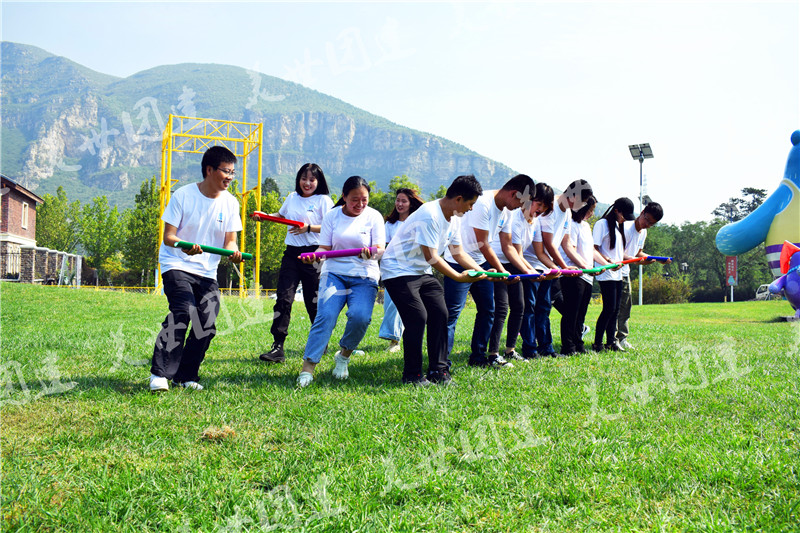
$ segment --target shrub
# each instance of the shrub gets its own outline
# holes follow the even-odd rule
[[[691,294],[691,287],[687,279],[683,276],[673,277],[665,277],[661,275],[644,275],[643,304],[659,304],[682,303],[688,302]],[[637,279],[632,281],[632,297],[637,298],[639,287],[639,280]]]

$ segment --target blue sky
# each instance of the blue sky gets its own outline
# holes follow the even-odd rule
[[[590,180],[600,200],[607,203],[620,196],[639,197],[639,167],[626,150],[629,144],[650,142],[656,158],[644,162],[647,193],[665,207],[665,223],[710,219],[710,211],[748,185],[773,191],[782,179],[792,132],[800,126],[800,2],[623,2],[433,3],[290,3],[2,2],[2,39],[34,45],[104,73],[123,77],[158,65],[188,62],[232,64],[294,81],[406,126],[439,135],[559,188],[578,178]]]

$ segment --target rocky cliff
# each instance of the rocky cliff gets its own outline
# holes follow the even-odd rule
[[[358,174],[386,189],[390,178],[404,173],[419,183],[427,194],[461,174],[474,173],[487,188],[499,185],[514,174],[513,170],[448,140],[397,125],[331,97],[290,82],[232,66],[192,64],[156,67],[123,79],[99,73],[31,46],[2,42],[2,172],[40,194],[52,192],[61,184],[72,198],[83,200],[103,193],[120,206],[130,206],[142,180],[161,173],[161,137],[168,114],[260,123],[264,123],[263,175],[275,178],[284,193],[292,189],[295,172],[303,164],[310,161],[320,164],[335,190],[349,175]],[[181,179],[197,179],[199,155],[175,155],[172,176]]]

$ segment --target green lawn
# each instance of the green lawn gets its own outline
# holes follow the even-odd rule
[[[459,323],[454,354],[456,387],[421,390],[400,385],[402,358],[385,352],[386,342],[376,339],[382,311],[379,306],[362,347],[368,354],[352,362],[347,383],[331,379],[332,354],[326,354],[310,389],[294,388],[309,323],[301,304],[296,304],[285,365],[267,366],[256,359],[271,343],[268,320],[273,301],[225,298],[216,337],[200,372],[205,392],[175,390],[154,396],[147,388],[152,341],[167,310],[164,297],[4,284],[0,292],[2,359],[2,530],[36,531],[450,531],[737,530],[798,531],[800,523],[800,328],[776,319],[792,312],[786,301],[634,307],[630,339],[637,351],[517,363],[514,369],[488,370],[466,367],[474,311],[468,307]],[[218,439],[203,437],[203,432],[227,427]],[[600,308],[592,305],[587,321],[592,327]],[[557,337],[558,313],[553,311],[553,329]]]

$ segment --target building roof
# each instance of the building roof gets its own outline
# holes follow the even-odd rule
[[[43,199],[19,184],[13,180],[4,175],[0,174],[0,188],[7,188],[15,190],[39,204],[43,203]]]

